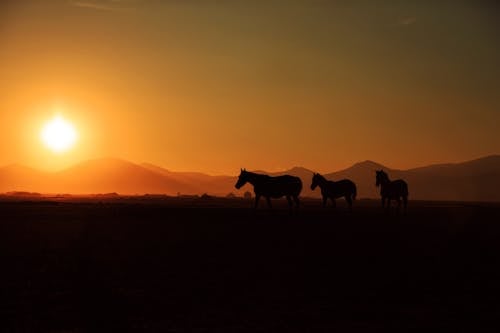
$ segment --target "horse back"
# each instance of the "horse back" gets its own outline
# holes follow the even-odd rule
[[[407,197],[408,195],[408,186],[407,184],[404,180],[400,179],[396,179],[398,180],[391,181],[388,188],[388,192],[386,194],[391,197]]]
[[[354,187],[355,187],[355,183],[349,179],[343,179],[336,182],[335,183],[336,185],[346,189],[350,189]]]
[[[269,176],[263,179],[263,181],[255,186],[254,187],[255,191],[262,195],[274,197],[279,197],[289,195],[294,196],[298,196],[302,189],[302,182],[300,178],[295,176],[287,175],[280,176]]]
[[[328,181],[328,187],[325,194],[335,196],[335,197],[342,196],[355,193],[356,192],[356,188],[355,183],[348,179],[341,179],[343,180],[335,181]]]
[[[392,183],[395,183],[395,186],[399,189],[402,196],[408,196],[408,187],[407,183],[403,180],[401,179],[397,179],[399,180],[396,180]]]

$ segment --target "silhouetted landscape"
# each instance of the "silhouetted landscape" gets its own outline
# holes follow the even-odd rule
[[[275,200],[275,210],[252,210],[252,201],[241,198],[115,197],[111,195],[99,197],[14,199],[9,197],[0,200],[0,230],[3,331],[86,332],[104,331],[243,332],[331,332],[388,331],[420,332],[424,330],[494,332],[498,324],[500,288],[499,236],[500,205],[411,201],[407,215],[398,216],[382,211],[378,200],[357,200],[352,213],[348,213],[344,202],[339,202],[337,209],[323,209],[319,199],[303,199],[300,214],[288,214],[285,200]]]
[[[349,201],[337,200],[337,205],[323,207],[320,191],[311,191],[312,171],[301,167],[278,173],[254,173],[241,169],[240,176],[214,176],[193,172],[174,172],[149,164],[137,164],[115,159],[92,160],[56,173],[46,173],[15,165],[0,170],[4,194],[0,194],[0,238],[3,272],[0,278],[5,319],[2,328],[8,331],[87,332],[102,331],[244,332],[269,331],[303,332],[360,331],[421,331],[433,329],[444,331],[495,331],[500,293],[499,236],[500,202],[494,187],[498,184],[500,156],[491,156],[463,163],[438,165],[406,170],[393,170],[371,161],[358,163],[347,169],[325,175],[329,179],[352,178],[358,183],[358,198],[349,206],[354,185],[350,182],[330,183],[332,191],[346,191]],[[410,190],[408,209],[382,208],[375,184],[375,170],[382,170],[408,181]],[[258,209],[254,209],[253,188],[244,183],[251,182],[266,194],[267,181],[283,186],[283,194],[294,196],[303,187],[299,206],[273,196],[272,210],[263,202]],[[250,191],[253,195],[243,198],[242,191]],[[316,174],[317,185],[325,180]],[[271,184],[271,195],[277,189]]]
[[[87,161],[59,172],[42,172],[19,165],[12,165],[0,168],[0,192],[23,191],[45,193],[69,193],[77,194],[116,193],[124,195],[161,194],[172,195],[183,194],[190,195],[207,193],[216,196],[225,196],[232,192],[242,197],[243,192],[252,189],[248,184],[238,192],[234,187],[237,177],[228,175],[214,176],[196,172],[175,172],[150,164],[137,164],[117,159],[100,159]],[[366,161],[358,163],[349,168],[324,174],[327,179],[339,180],[345,178],[353,179],[358,188],[358,198],[378,198],[379,194],[374,182],[375,170],[387,170],[392,178],[403,178],[410,184],[410,199],[423,200],[472,201],[500,201],[500,155],[493,155],[461,163],[433,165],[405,170],[392,169],[372,161]],[[314,170],[310,170],[302,167],[296,167],[289,170],[271,173],[259,171],[274,176],[288,174],[301,177],[304,187],[300,196],[311,197],[319,197],[320,193],[309,188]]]
[[[495,1],[291,0],[239,1],[215,0],[0,0],[0,332],[84,333],[105,332],[233,333],[468,332],[500,332],[500,42],[500,6]]]

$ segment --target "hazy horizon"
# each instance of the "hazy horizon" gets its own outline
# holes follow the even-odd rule
[[[63,193],[82,195],[89,195],[107,193],[117,193],[123,195],[161,194],[174,195],[179,194],[204,194],[225,196],[231,193],[242,196],[245,191],[254,191],[250,183],[236,190],[235,185],[240,171],[226,174],[212,175],[193,170],[180,170],[164,169],[153,164],[137,164],[129,161],[116,159],[98,159],[83,162],[58,172],[41,172],[34,169],[15,166],[0,168],[0,193],[19,192],[31,192],[51,194]],[[500,194],[497,190],[500,185],[500,155],[491,155],[457,164],[447,163],[403,170],[394,169],[377,161],[362,161],[345,169],[332,169],[322,173],[327,179],[337,181],[347,178],[355,183],[358,191],[359,198],[377,198],[381,195],[375,184],[375,170],[384,169],[392,180],[404,179],[409,185],[412,200],[492,201],[496,202],[500,201]],[[322,192],[313,190],[310,186],[314,170],[306,166],[298,166],[289,169],[279,170],[246,169],[275,176],[286,174],[301,178],[302,184],[301,197],[319,197]]]
[[[500,156],[500,154],[490,154],[488,155],[475,157],[466,160],[452,161],[443,161],[401,168],[390,165],[381,161],[365,159],[354,162],[344,167],[333,167],[329,169],[322,170],[306,165],[292,165],[277,169],[267,169],[256,167],[258,168],[251,169],[241,166],[241,168],[245,168],[250,170],[274,173],[290,170],[294,168],[303,168],[314,172],[325,173],[331,173],[347,169],[359,163],[372,162],[383,166],[392,170],[399,170],[403,171],[408,170],[425,167],[431,167],[436,165],[449,164],[458,164],[477,160],[487,158]],[[60,172],[87,162],[98,161],[106,162],[107,161],[121,161],[121,162],[134,164],[139,166],[148,165],[161,168],[173,172],[190,172],[201,173],[212,176],[233,176],[239,174],[240,168],[234,170],[228,173],[212,173],[199,170],[187,170],[173,169],[166,165],[157,164],[146,161],[137,161],[127,160],[123,158],[109,156],[105,157],[90,158],[86,160],[77,161],[74,163],[54,170],[50,169],[39,168],[35,166],[16,162],[3,165],[0,165],[0,168],[3,168],[13,166],[20,166],[43,172],[55,173]]]
[[[60,170],[86,160],[109,156],[140,163],[147,162],[173,170],[203,172],[209,174],[233,174],[241,168],[277,171],[300,165],[323,173],[346,168],[359,161],[372,160],[397,169],[405,169],[439,163],[459,162],[499,153],[500,142],[497,126],[500,121],[500,44],[498,40],[498,6],[488,1],[425,2],[409,1],[287,1],[246,2],[125,0],[62,0],[46,1],[25,0],[0,2],[0,92],[0,166],[16,163],[43,170]],[[39,135],[55,115],[62,115],[77,131],[68,151],[53,153]],[[56,142],[52,149],[63,149]]]

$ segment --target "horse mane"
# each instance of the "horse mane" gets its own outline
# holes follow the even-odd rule
[[[327,179],[322,175],[318,173],[314,173],[315,174],[312,176],[317,177],[322,181],[327,181]]]
[[[389,180],[389,176],[388,175],[384,170],[379,170],[381,171],[377,171],[381,176],[383,178],[387,180]]]
[[[247,171],[245,170],[246,173],[251,176],[253,177],[257,176],[255,177],[270,177],[269,175],[265,174],[261,174],[249,171]]]

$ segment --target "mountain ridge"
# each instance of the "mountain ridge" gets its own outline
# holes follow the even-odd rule
[[[116,192],[122,194],[166,194],[170,195],[187,194],[200,194],[204,193],[223,196],[233,192],[239,195],[253,188],[248,184],[238,191],[234,187],[238,175],[210,175],[199,172],[174,171],[149,163],[134,163],[123,159],[106,157],[104,158],[87,160],[55,172],[45,172],[19,164],[12,164],[0,167],[0,193],[23,191],[46,193],[64,193],[85,194],[108,193]],[[378,190],[375,186],[375,170],[383,169],[387,171],[392,179],[402,178],[409,183],[410,199],[483,201],[500,201],[500,195],[496,190],[500,185],[500,155],[488,155],[484,157],[457,163],[447,163],[435,164],[403,170],[390,168],[371,160],[360,161],[347,168],[323,174],[329,180],[339,180],[345,178],[351,179],[358,185],[358,198],[379,198]],[[310,191],[310,182],[314,170],[301,166],[295,166],[286,170],[274,172],[259,171],[272,176],[290,174],[301,177],[303,183],[302,196],[319,197],[319,191]]]

